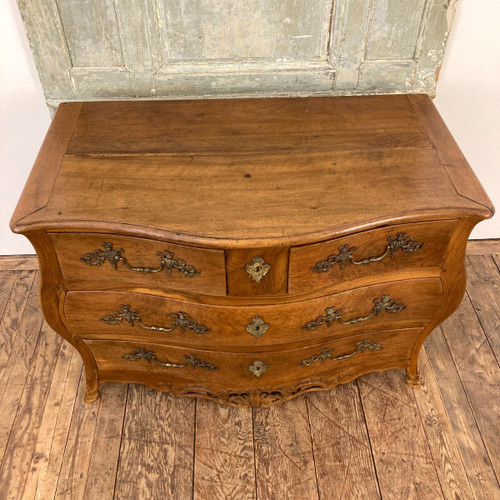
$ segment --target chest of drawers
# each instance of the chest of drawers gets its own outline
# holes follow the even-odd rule
[[[374,370],[405,369],[408,382],[418,384],[417,359],[424,338],[457,308],[465,290],[464,257],[467,239],[474,224],[493,215],[493,207],[427,95],[401,95],[327,98],[68,103],[59,106],[12,220],[12,230],[28,236],[40,258],[42,311],[51,327],[79,350],[85,365],[88,403],[98,397],[99,384],[109,381],[140,383],[181,396],[198,396],[233,405],[271,405],[309,391],[328,389]]]

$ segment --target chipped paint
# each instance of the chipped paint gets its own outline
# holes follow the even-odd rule
[[[431,49],[427,54],[431,60],[436,61],[438,60],[438,53],[436,49]]]

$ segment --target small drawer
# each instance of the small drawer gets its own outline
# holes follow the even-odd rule
[[[97,363],[100,382],[112,380],[143,383],[179,394],[195,396],[215,397],[219,391],[224,391],[220,396],[223,401],[240,405],[266,403],[257,399],[250,391],[254,388],[266,388],[298,395],[301,387],[324,389],[336,383],[347,381],[370,371],[405,367],[409,351],[421,328],[373,332],[304,348],[272,352],[226,352],[167,346],[161,344],[104,340],[86,340]]]
[[[127,289],[142,288],[148,290],[179,291],[219,296],[226,294],[224,251],[184,246],[156,240],[107,234],[50,233],[50,237],[56,251],[66,285],[71,289]]]
[[[449,221],[415,223],[390,226],[364,232],[320,243],[291,248],[289,266],[289,293],[307,292],[357,280],[370,279],[383,280],[385,275],[400,271],[409,271],[417,269],[423,271],[437,270],[442,266],[446,250],[452,234],[457,224],[456,220]],[[400,277],[412,277],[408,274]]]
[[[442,286],[439,278],[430,278],[377,284],[332,295],[303,301],[269,305],[240,306],[205,304],[139,293],[121,292],[85,292],[71,291],[67,293],[64,308],[64,315],[71,330],[77,335],[84,338],[135,340],[195,347],[206,349],[251,350],[286,344],[309,345],[330,339],[344,337],[366,331],[396,328],[405,328],[424,324],[432,320],[441,302]]]
[[[226,260],[228,295],[237,296],[270,295],[275,294],[286,294],[288,278],[288,247],[270,247],[259,249],[232,249],[226,251]]]

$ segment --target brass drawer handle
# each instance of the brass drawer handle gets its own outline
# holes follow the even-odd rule
[[[100,320],[109,325],[120,325],[125,319],[133,328],[135,325],[135,321],[141,328],[152,331],[165,332],[170,332],[177,328],[179,328],[184,333],[186,328],[191,330],[197,334],[205,334],[211,331],[209,328],[196,322],[196,320],[190,317],[186,313],[180,312],[176,313],[172,313],[169,315],[172,320],[171,326],[149,326],[144,324],[139,316],[140,312],[137,310],[131,310],[129,305],[121,304],[120,307],[121,311],[116,311],[110,315],[106,315]]]
[[[177,368],[185,368],[189,366],[202,368],[209,371],[213,371],[219,368],[213,364],[201,359],[194,355],[183,355],[184,363],[174,363],[167,361],[159,361],[156,356],[154,351],[149,351],[144,348],[138,348],[134,351],[123,355],[122,358],[131,361],[138,361],[143,359],[150,363],[153,362],[156,364],[166,367]]]
[[[335,306],[332,306],[325,309],[326,315],[318,316],[316,319],[305,324],[301,328],[305,330],[314,330],[318,328],[323,324],[327,324],[327,327],[331,327],[335,321],[337,321],[345,325],[354,324],[366,321],[381,314],[382,312],[386,311],[392,314],[398,313],[406,310],[406,305],[399,303],[395,299],[391,299],[389,295],[382,295],[381,298],[374,299],[374,305],[371,311],[368,315],[347,320],[343,320],[341,316],[343,309],[341,308],[335,310]]]
[[[332,354],[334,349],[325,348],[320,350],[320,352],[311,356],[311,357],[303,360],[297,365],[302,366],[309,366],[314,363],[318,361],[322,363],[326,360],[338,361],[339,360],[347,359],[354,356],[359,353],[362,353],[366,350],[375,351],[386,348],[385,346],[368,340],[364,340],[363,342],[357,343],[354,351],[350,353],[333,357]]]
[[[381,255],[364,259],[358,261],[354,260],[352,253],[358,249],[354,247],[349,248],[348,244],[338,247],[339,254],[333,254],[329,255],[326,260],[321,261],[311,268],[314,272],[321,273],[326,273],[338,262],[340,269],[344,269],[346,262],[349,262],[355,265],[362,265],[380,261],[390,254],[391,258],[399,249],[407,253],[413,253],[418,251],[422,248],[424,244],[413,240],[411,236],[405,237],[405,233],[397,233],[396,237],[391,236],[387,238],[388,242],[384,252]]]
[[[120,261],[126,269],[142,273],[156,273],[165,269],[168,276],[170,276],[173,268],[186,277],[194,277],[199,275],[201,271],[192,266],[187,264],[182,258],[175,258],[173,253],[165,250],[164,252],[156,252],[160,259],[159,267],[155,268],[131,266],[123,256],[124,249],[120,248],[113,249],[113,243],[107,242],[102,243],[103,250],[99,248],[93,252],[89,252],[79,259],[80,261],[90,266],[95,266],[100,267],[107,259],[116,271],[117,265]]]

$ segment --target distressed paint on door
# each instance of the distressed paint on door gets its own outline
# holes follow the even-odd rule
[[[454,0],[251,0],[244,2],[222,0],[17,0],[49,105],[71,100],[273,95],[322,95],[409,92],[427,92],[433,95],[454,11]]]

